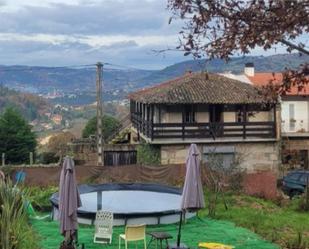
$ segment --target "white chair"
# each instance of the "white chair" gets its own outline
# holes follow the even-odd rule
[[[113,226],[113,213],[108,211],[99,210],[96,214],[95,226],[94,243],[106,243],[109,241],[110,244],[112,242]]]
[[[136,241],[135,242],[143,240],[144,242],[144,249],[146,249],[146,225],[144,224],[142,225],[127,225],[125,229],[125,234],[120,234],[119,237],[119,249],[121,248],[121,240],[122,238],[125,242],[125,249],[129,248],[128,247],[128,242],[132,241]],[[137,249],[137,245],[136,243],[136,247]]]

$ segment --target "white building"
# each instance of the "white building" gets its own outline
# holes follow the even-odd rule
[[[283,163],[296,158],[294,161],[299,161],[299,166],[308,168],[309,150],[309,86],[307,85],[301,90],[294,86],[285,94],[281,98],[281,130],[283,145]],[[234,75],[231,78],[239,80],[246,83],[250,83],[255,86],[260,87],[267,85],[271,82],[274,84],[280,84],[282,81],[282,73],[264,72],[255,72],[254,63],[247,63],[244,69],[244,73],[240,75]],[[230,77],[229,74],[225,74],[226,77]]]

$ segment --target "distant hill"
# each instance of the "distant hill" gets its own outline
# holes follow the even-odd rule
[[[75,69],[63,67],[45,67],[13,66],[0,66],[0,83],[15,89],[32,92],[37,92],[44,93],[51,92],[55,89],[70,93],[76,91],[80,92],[87,91],[94,91],[95,87],[95,79],[96,73],[95,68],[87,68]],[[129,86],[131,82],[134,82],[139,79],[147,76],[154,71],[148,70],[131,69],[129,70],[104,68],[103,78],[105,83],[104,86],[107,91],[112,90],[116,87],[121,90],[125,86]]]
[[[206,70],[209,72],[223,72],[230,71],[234,73],[241,73],[244,68],[244,64],[248,62],[253,62],[255,66],[256,71],[269,71],[276,72],[284,70],[286,67],[293,68],[305,62],[309,62],[309,56],[300,56],[297,54],[280,54],[271,56],[256,56],[236,57],[231,59],[228,63],[219,59],[215,59],[210,61],[200,60],[189,60],[169,66],[161,70],[120,69],[114,69],[110,67],[104,67],[103,75],[104,87],[104,92],[103,97],[105,101],[121,99],[125,98],[128,93],[181,75],[188,71],[197,71]],[[44,94],[52,92],[56,90],[62,93],[74,93],[75,97],[68,95],[53,100],[54,103],[79,104],[88,104],[95,101],[95,68],[83,68],[75,69],[63,67],[40,67],[18,66],[0,66],[0,83],[11,88],[24,92],[28,92]]]
[[[0,86],[0,113],[4,111],[5,108],[10,107],[11,107],[15,108],[20,111],[23,116],[29,121],[30,121],[43,118],[45,113],[50,109],[50,105],[43,99],[35,95],[27,93],[21,93],[14,90],[12,90],[2,86]]]
[[[286,68],[293,68],[297,67],[301,64],[309,61],[309,56],[300,56],[297,54],[278,54],[280,55],[266,56],[256,56],[236,57],[227,62],[223,60],[219,59],[214,59],[210,61],[202,60],[192,60],[186,61],[169,66],[162,70],[153,73],[140,80],[138,83],[138,87],[142,87],[168,80],[181,75],[188,71],[193,71],[193,72],[206,70],[209,72],[219,73],[226,72],[230,72],[238,74],[243,72],[245,63],[252,62],[254,63],[255,69],[258,72],[277,72],[282,71]]]

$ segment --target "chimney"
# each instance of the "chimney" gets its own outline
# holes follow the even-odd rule
[[[253,77],[255,74],[254,64],[252,63],[247,63],[245,64],[244,73],[245,75],[251,77]]]

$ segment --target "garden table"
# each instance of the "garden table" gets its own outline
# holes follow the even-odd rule
[[[167,248],[168,246],[168,239],[174,238],[169,233],[161,231],[156,231],[154,232],[148,232],[147,234],[151,236],[151,239],[148,244],[147,249],[151,243],[151,242],[155,240],[156,242],[156,248],[158,248],[158,240],[160,243],[160,249],[164,248],[162,246],[162,241],[165,240],[166,246]]]

